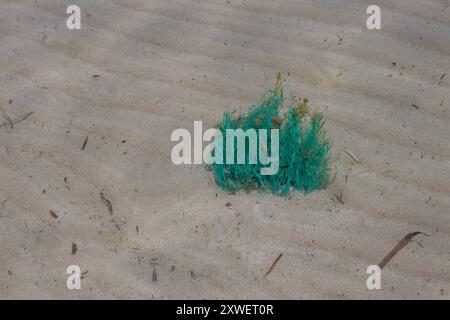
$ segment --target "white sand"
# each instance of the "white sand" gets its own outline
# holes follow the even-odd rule
[[[3,126],[0,133],[0,298],[328,298],[408,298],[450,298],[450,10],[448,1],[377,0],[382,12],[382,30],[368,30],[365,26],[367,1],[289,0],[281,1],[259,0],[121,0],[103,1],[77,0],[83,11],[81,31],[68,31],[65,26],[65,8],[74,1],[30,0],[2,0],[0,4],[0,105],[13,119],[33,110],[34,114],[11,128]],[[213,126],[226,110],[252,105],[267,88],[273,88],[276,71],[284,72],[289,91],[306,97],[326,113],[328,135],[334,142],[337,178],[327,190],[285,199],[258,193],[227,195],[216,187],[211,173],[202,166],[173,166],[170,157],[170,133],[177,127],[192,129],[194,119]],[[382,271],[382,290],[367,290],[365,267],[378,263],[401,238],[411,231],[424,231],[429,237],[418,235]],[[66,267],[77,263],[85,274],[80,291],[66,289]],[[267,278],[263,276],[280,252],[284,254]],[[101,191],[112,202],[112,216],[100,198]],[[362,161],[358,164],[343,152],[348,149]],[[344,204],[331,200],[342,191]],[[72,243],[78,245],[76,255],[71,255]],[[85,151],[81,151],[85,136],[89,136]]]

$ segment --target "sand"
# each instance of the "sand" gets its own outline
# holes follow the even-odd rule
[[[368,1],[285,0],[281,1],[257,0],[148,0],[76,1],[82,10],[82,30],[67,30],[65,9],[72,1],[32,0],[2,0],[0,4],[0,106],[12,119],[34,112],[29,118],[12,126],[0,126],[0,298],[79,299],[119,298],[142,299],[206,298],[303,299],[450,299],[450,10],[448,1],[377,0],[381,8],[381,30],[366,29]],[[283,198],[255,192],[228,195],[216,187],[212,174],[201,165],[173,165],[171,159],[170,133],[177,128],[193,129],[193,121],[202,120],[205,126],[213,126],[225,111],[247,107],[256,102],[264,91],[273,87],[277,71],[283,72],[288,92],[304,97],[325,112],[327,134],[333,142],[335,181],[325,190]],[[381,274],[381,290],[366,289],[366,267],[378,263],[408,232],[421,231],[429,236],[418,235],[386,265]],[[67,266],[78,265],[83,273],[80,290],[67,290]],[[282,256],[267,277],[266,273],[281,252]],[[348,150],[359,159],[358,163],[342,150]],[[335,195],[342,194],[342,203]]]

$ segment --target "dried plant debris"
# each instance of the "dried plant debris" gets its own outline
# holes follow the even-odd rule
[[[87,135],[82,146],[81,150],[84,151],[85,148],[87,144],[88,140],[88,136]]]
[[[282,257],[282,253],[280,253],[274,261],[268,270],[265,274],[265,276],[267,276],[272,272],[274,268],[281,258]]]
[[[74,243],[72,243],[72,247],[71,252],[72,255],[75,255],[77,251],[77,245]]]
[[[58,219],[58,215],[52,210],[50,210],[50,214],[52,218],[57,219]]]
[[[32,112],[30,112],[26,114],[23,116],[13,119],[2,109],[0,107],[0,112],[2,116],[6,121],[6,122],[1,123],[0,126],[10,126],[12,130],[13,129],[13,125],[25,120],[34,113]]]
[[[339,193],[335,194],[336,199],[338,200],[340,204],[344,205],[345,204],[343,200],[343,194],[341,190]]]
[[[110,200],[106,198],[104,193],[100,193],[100,198],[101,200],[105,205],[108,209],[109,212],[112,216],[113,212],[113,209],[112,204]]]
[[[7,121],[10,126],[12,130],[13,128],[13,124],[12,120],[6,112],[1,108],[0,107],[0,111],[4,119],[7,120]]]
[[[89,270],[86,271],[81,273],[81,277],[79,278],[84,279],[85,279],[86,275],[88,274]]]
[[[390,260],[418,234],[422,234],[426,236],[428,236],[428,235],[422,232],[417,231],[417,232],[408,233],[403,239],[401,239],[395,247],[378,263],[379,268],[382,269],[385,267]]]
[[[361,161],[351,152],[347,150],[343,150],[343,152],[350,156],[356,163],[361,163]]]

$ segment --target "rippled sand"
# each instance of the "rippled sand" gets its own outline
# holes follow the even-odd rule
[[[359,298],[380,299],[450,298],[450,9],[448,1],[377,0],[382,10],[382,30],[369,30],[365,27],[369,1],[288,0],[284,1],[254,0],[148,0],[76,1],[82,8],[82,30],[70,31],[65,27],[66,8],[72,1],[32,0],[2,0],[0,4],[0,106],[13,119],[34,111],[29,118],[10,127],[0,127],[0,298],[284,298]],[[201,166],[173,166],[170,157],[170,133],[178,127],[192,129],[194,119],[212,127],[226,110],[249,107],[267,89],[273,87],[276,72],[283,71],[289,91],[309,98],[312,103],[326,112],[328,135],[334,143],[336,181],[326,190],[285,199],[258,193],[227,195],[216,187],[212,175]],[[415,230],[429,234],[416,236],[382,271],[382,290],[369,291],[366,286],[366,266],[378,263],[403,236]],[[81,291],[66,289],[66,268],[74,263],[84,272]],[[269,275],[264,275],[280,252],[282,256]],[[354,160],[342,150],[349,150],[360,162]]]

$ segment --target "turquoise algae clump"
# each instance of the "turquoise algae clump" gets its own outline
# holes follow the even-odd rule
[[[317,111],[310,113],[307,98],[300,101],[292,97],[284,113],[279,112],[286,100],[283,94],[281,76],[279,72],[275,88],[265,93],[257,104],[252,106],[248,112],[237,115],[235,111],[225,113],[222,121],[216,127],[225,137],[227,129],[239,130],[256,129],[258,142],[260,141],[260,129],[267,129],[267,133],[274,129],[278,129],[279,141],[278,172],[272,175],[263,175],[260,170],[267,165],[260,162],[259,157],[257,162],[252,164],[248,161],[242,164],[234,163],[214,163],[210,166],[214,174],[216,182],[220,188],[229,193],[234,193],[239,190],[251,191],[256,190],[272,193],[281,196],[286,196],[293,190],[302,192],[306,194],[312,191],[325,188],[329,183],[331,148],[331,141],[326,138],[324,126],[325,122],[322,112]],[[249,143],[245,144],[246,159],[249,159]],[[272,134],[266,137],[267,146],[271,145]],[[226,144],[223,144],[223,154],[226,154]],[[234,143],[235,154],[238,143]]]

